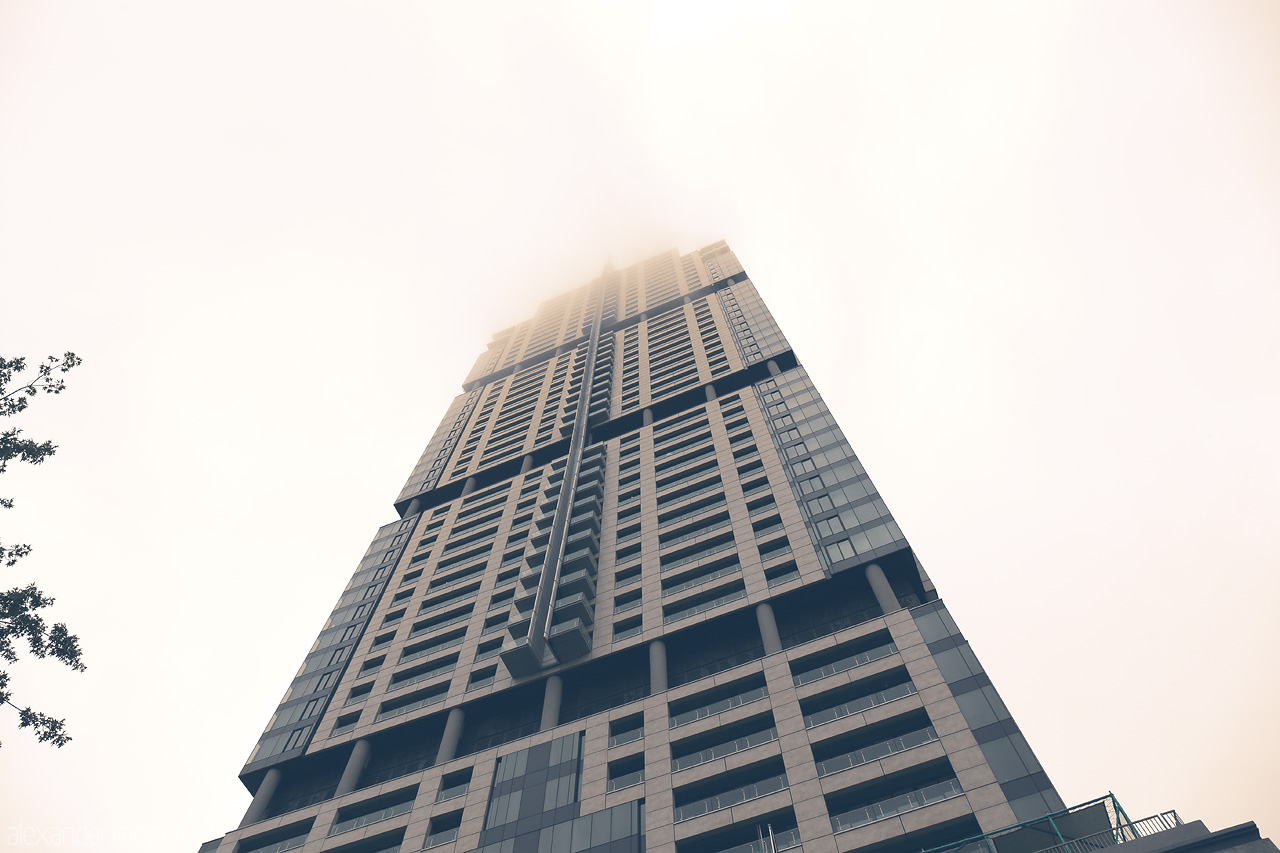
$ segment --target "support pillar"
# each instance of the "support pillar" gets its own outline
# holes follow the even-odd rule
[[[704,389],[707,401],[710,402],[716,400],[717,394],[714,384],[707,384]]]
[[[273,767],[268,770],[254,795],[253,799],[240,824],[240,828],[256,823],[264,819],[271,801],[282,777],[281,770],[277,767]]]
[[[355,742],[352,752],[348,759],[343,773],[334,794],[336,798],[356,789],[360,778],[367,766],[370,757],[371,747],[370,741],[364,737]]]
[[[474,492],[477,486],[476,477],[472,476],[465,481],[461,496],[466,496]]]
[[[650,426],[653,422],[653,413],[651,408],[644,408],[642,415],[642,426]]]
[[[770,603],[762,602],[756,606],[756,616],[764,650],[766,655],[774,654],[782,651],[782,645],[773,610]]]
[[[668,689],[667,670],[667,662],[665,645],[662,640],[654,640],[649,644],[650,660],[650,691],[651,695],[664,692]]]
[[[877,564],[873,563],[866,567],[865,574],[878,603],[885,615],[903,608],[882,570]]]
[[[533,466],[533,456],[530,454],[526,454],[523,458],[520,472],[521,476],[531,470]]]
[[[767,368],[771,376],[775,377],[780,375],[782,371],[774,360],[771,359],[767,361]]]
[[[403,518],[411,517],[420,513],[422,508],[422,503],[421,498],[415,496],[411,501],[402,517]]]
[[[436,764],[442,764],[451,760],[455,757],[457,749],[461,736],[464,723],[464,713],[461,707],[455,707],[449,713],[436,759]]]
[[[544,731],[554,727],[559,724],[559,720],[563,689],[562,678],[558,675],[552,675],[546,680],[540,730]]]

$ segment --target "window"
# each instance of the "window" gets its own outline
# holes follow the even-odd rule
[[[501,653],[504,641],[501,638],[480,644],[477,648],[476,654],[474,660],[476,662],[489,658]]]
[[[641,566],[634,566],[616,573],[615,588],[624,586],[637,581],[641,578]]]
[[[620,642],[640,634],[642,630],[642,618],[637,616],[614,624],[613,642]]]
[[[820,476],[816,476],[800,482],[800,490],[802,494],[809,494],[823,487],[823,482]]]
[[[826,552],[832,563],[838,562],[842,560],[850,558],[856,555],[855,549],[849,539],[844,539],[826,546]]]
[[[815,525],[821,537],[827,537],[842,532],[845,528],[839,516],[834,516],[829,518],[819,520]]]
[[[467,794],[472,775],[472,768],[467,768],[456,772],[447,774],[442,778],[436,800],[437,804]]]
[[[643,752],[608,764],[608,776],[607,791],[613,791],[639,783],[644,780],[644,760]]]
[[[608,743],[609,748],[623,745],[644,738],[644,723],[642,714],[637,714],[617,720],[611,721],[609,728],[610,735]]]
[[[642,598],[642,590],[636,590],[616,597],[614,604],[614,613],[622,613],[640,606]]]
[[[496,678],[496,666],[492,666],[473,672],[467,690],[478,689],[492,684]]]
[[[310,730],[311,726],[305,726],[296,729],[291,732],[283,747],[283,751],[288,751],[303,745],[303,741]]]
[[[829,510],[833,508],[834,504],[830,496],[826,495],[822,495],[808,501],[807,503],[810,513],[815,514]]]

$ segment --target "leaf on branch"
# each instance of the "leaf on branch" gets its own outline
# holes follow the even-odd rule
[[[19,708],[19,728],[34,728],[38,741],[42,743],[48,742],[59,748],[65,745],[72,739],[65,731],[65,720],[60,720],[28,708]]]
[[[0,559],[6,568],[14,566],[20,558],[27,556],[32,550],[31,546],[27,544],[20,544],[7,547],[0,545]]]

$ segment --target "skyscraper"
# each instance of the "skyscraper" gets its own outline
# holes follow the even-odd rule
[[[200,849],[224,853],[445,851],[499,853],[821,851],[904,853],[955,843],[1065,808],[875,488],[734,254],[721,242],[683,256],[672,250],[544,303],[534,318],[497,334],[476,363],[396,500],[398,519],[380,529],[240,774],[254,798],[240,828]]]

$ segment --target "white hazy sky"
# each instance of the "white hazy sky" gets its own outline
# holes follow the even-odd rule
[[[249,798],[235,776],[327,614],[466,372],[493,332],[527,317],[542,299],[591,280],[610,252],[618,265],[727,238],[781,323],[1065,799],[1076,803],[1114,790],[1134,818],[1173,808],[1216,829],[1253,819],[1276,838],[1280,639],[1280,403],[1280,7],[1273,2],[781,3],[86,2],[0,0],[0,355],[82,354],[69,391],[10,424],[61,446],[55,459],[0,481],[19,506],[0,517],[2,539],[37,547],[1,584],[40,583],[85,644],[88,673],[25,660],[13,668],[19,700],[68,719],[75,742],[60,751],[38,745],[0,714],[0,837],[26,828],[28,843],[136,853],[188,851],[236,826]]]

